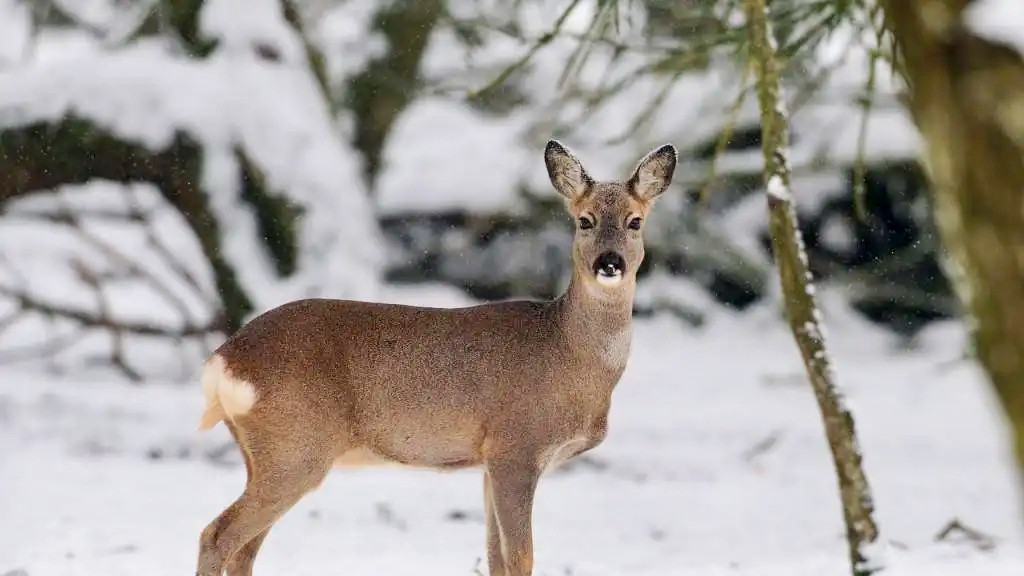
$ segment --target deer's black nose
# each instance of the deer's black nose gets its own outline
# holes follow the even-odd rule
[[[622,273],[625,268],[625,260],[618,252],[609,251],[601,254],[594,262],[593,268],[595,275],[612,276],[616,276]]]

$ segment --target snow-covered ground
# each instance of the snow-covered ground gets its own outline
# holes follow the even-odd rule
[[[535,506],[536,575],[657,575],[840,576],[848,573],[836,486],[816,406],[791,339],[771,306],[737,318],[719,309],[702,330],[690,330],[668,316],[638,321],[630,365],[614,397],[609,436],[602,446],[542,480]],[[58,377],[24,368],[0,373],[0,574],[169,576],[193,573],[199,531],[243,488],[245,473],[223,427],[202,435],[195,430],[202,403],[198,385],[167,382],[133,386],[108,380]],[[892,543],[889,575],[1009,576],[1024,573],[1022,508],[1002,420],[977,366],[963,357],[965,337],[958,324],[929,327],[913,350],[897,349],[886,335],[853,316],[826,293],[824,310],[839,373],[856,417],[884,538]],[[484,552],[480,475],[471,471],[338,470],[278,523],[257,561],[256,574],[387,574],[392,575],[471,574]],[[996,548],[983,552],[966,543],[934,543],[934,535],[953,518],[996,538]],[[379,299],[456,306],[463,298],[444,289],[391,289]]]

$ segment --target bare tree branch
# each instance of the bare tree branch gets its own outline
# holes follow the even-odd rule
[[[144,229],[148,246],[158,253],[168,267],[192,289],[195,296],[212,308],[217,307],[217,302],[209,297],[193,273],[166,245],[155,232],[154,226],[148,224]],[[133,212],[142,213],[137,195],[130,190],[126,189],[125,194]],[[144,218],[148,222],[150,218]]]
[[[18,362],[30,360],[37,360],[41,358],[50,359],[79,342],[84,338],[88,331],[85,327],[79,326],[73,331],[55,336],[46,338],[43,342],[7,349],[0,351],[0,364],[12,364]]]
[[[149,269],[143,266],[119,250],[100,239],[85,228],[76,214],[69,207],[65,207],[61,209],[64,214],[64,222],[71,227],[84,244],[92,247],[122,268],[132,276],[142,281],[179,312],[186,323],[191,323],[191,314],[185,302],[152,273]],[[97,282],[96,289],[100,289]]]
[[[6,286],[0,285],[0,295],[10,298],[23,308],[51,316],[68,319],[86,327],[102,328],[140,335],[179,338],[201,336],[218,330],[215,322],[206,325],[188,324],[176,328],[161,326],[152,323],[123,320],[115,320],[96,313],[63,305],[48,302],[38,299],[23,291]]]
[[[717,167],[718,161],[732,137],[740,110],[747,94],[747,87],[750,70],[750,66],[744,65],[737,95],[730,109],[724,126],[717,140],[712,158],[709,164],[707,177],[705,182],[701,187],[699,195],[699,201],[702,205],[707,203],[711,189],[717,180]]]
[[[565,22],[579,3],[579,0],[572,0],[556,20],[550,32],[540,37],[523,56],[507,67],[496,77],[483,87],[469,94],[468,98],[472,99],[479,98],[488,92],[500,86],[515,73],[528,64],[539,51],[556,39]]]
[[[166,149],[154,152],[134,143],[121,140],[85,119],[67,117],[51,123],[44,122],[0,131],[0,206],[9,200],[43,190],[52,190],[62,185],[83,183],[96,178],[125,183],[148,182],[153,184],[165,200],[178,210],[195,234],[212,271],[229,331],[239,328],[253,308],[250,297],[238,279],[235,268],[222,252],[221,225],[211,211],[207,191],[201,188],[200,168],[202,152],[198,144],[184,134],[179,134]],[[61,162],[53,164],[54,157],[59,157]]]

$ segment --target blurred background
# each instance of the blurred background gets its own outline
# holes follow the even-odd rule
[[[840,511],[818,414],[784,321],[768,236],[759,117],[738,2],[725,0],[0,0],[0,536],[0,574],[189,573],[199,532],[239,491],[245,470],[222,428],[203,438],[193,433],[202,401],[195,378],[200,364],[224,337],[257,313],[297,297],[320,296],[450,306],[513,298],[552,298],[565,289],[573,226],[547,179],[541,152],[549,137],[564,141],[597,179],[624,179],[646,151],[667,142],[681,150],[675,180],[649,220],[635,311],[637,335],[606,445],[553,479],[538,501],[538,574],[677,573],[703,566],[715,574],[845,574]],[[772,5],[791,117],[793,185],[801,226],[837,360],[863,436],[868,475],[877,486],[882,536],[924,573],[941,565],[978,574],[1020,573],[1019,497],[1002,420],[974,363],[933,225],[930,193],[917,159],[922,146],[879,45],[879,17],[868,2],[775,0]],[[470,573],[484,548],[476,475],[362,472],[338,474],[280,525],[257,564],[303,574],[352,563],[357,573]],[[955,518],[975,527],[954,552],[913,556]]]
[[[569,7],[557,2],[305,2],[281,3],[181,2],[90,0],[7,4],[4,40],[2,228],[4,251],[1,292],[7,306],[25,312],[3,323],[3,354],[65,366],[114,360],[128,376],[167,368],[131,360],[136,346],[172,348],[238,326],[249,314],[302,295],[369,296],[377,283],[443,283],[480,300],[555,297],[565,285],[572,227],[547,180],[542,161],[543,143],[554,136],[568,144],[600,179],[625,178],[642,155],[662,141],[682,150],[674,187],[651,221],[638,313],[674,312],[684,324],[698,325],[710,306],[745,311],[772,291],[757,104],[752,79],[743,75],[743,43],[727,35],[731,2],[581,2]],[[870,20],[849,22],[780,32],[794,56],[787,64],[793,137],[794,186],[812,268],[820,282],[840,286],[858,314],[908,339],[929,322],[958,314],[938,260],[926,188],[916,163],[917,135],[892,90],[892,74],[881,61],[869,87]],[[791,10],[840,17],[827,3],[791,2],[777,17],[785,24]],[[863,162],[865,216],[856,217],[853,189],[858,161]],[[861,111],[870,105],[865,132]]]

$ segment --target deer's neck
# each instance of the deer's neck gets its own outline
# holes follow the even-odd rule
[[[616,370],[624,369],[629,353],[632,331],[632,309],[635,290],[635,278],[623,278],[623,285],[612,291],[591,285],[574,275],[567,290],[558,301],[558,320],[561,324],[569,345],[575,354],[585,359],[599,362],[609,369]]]

